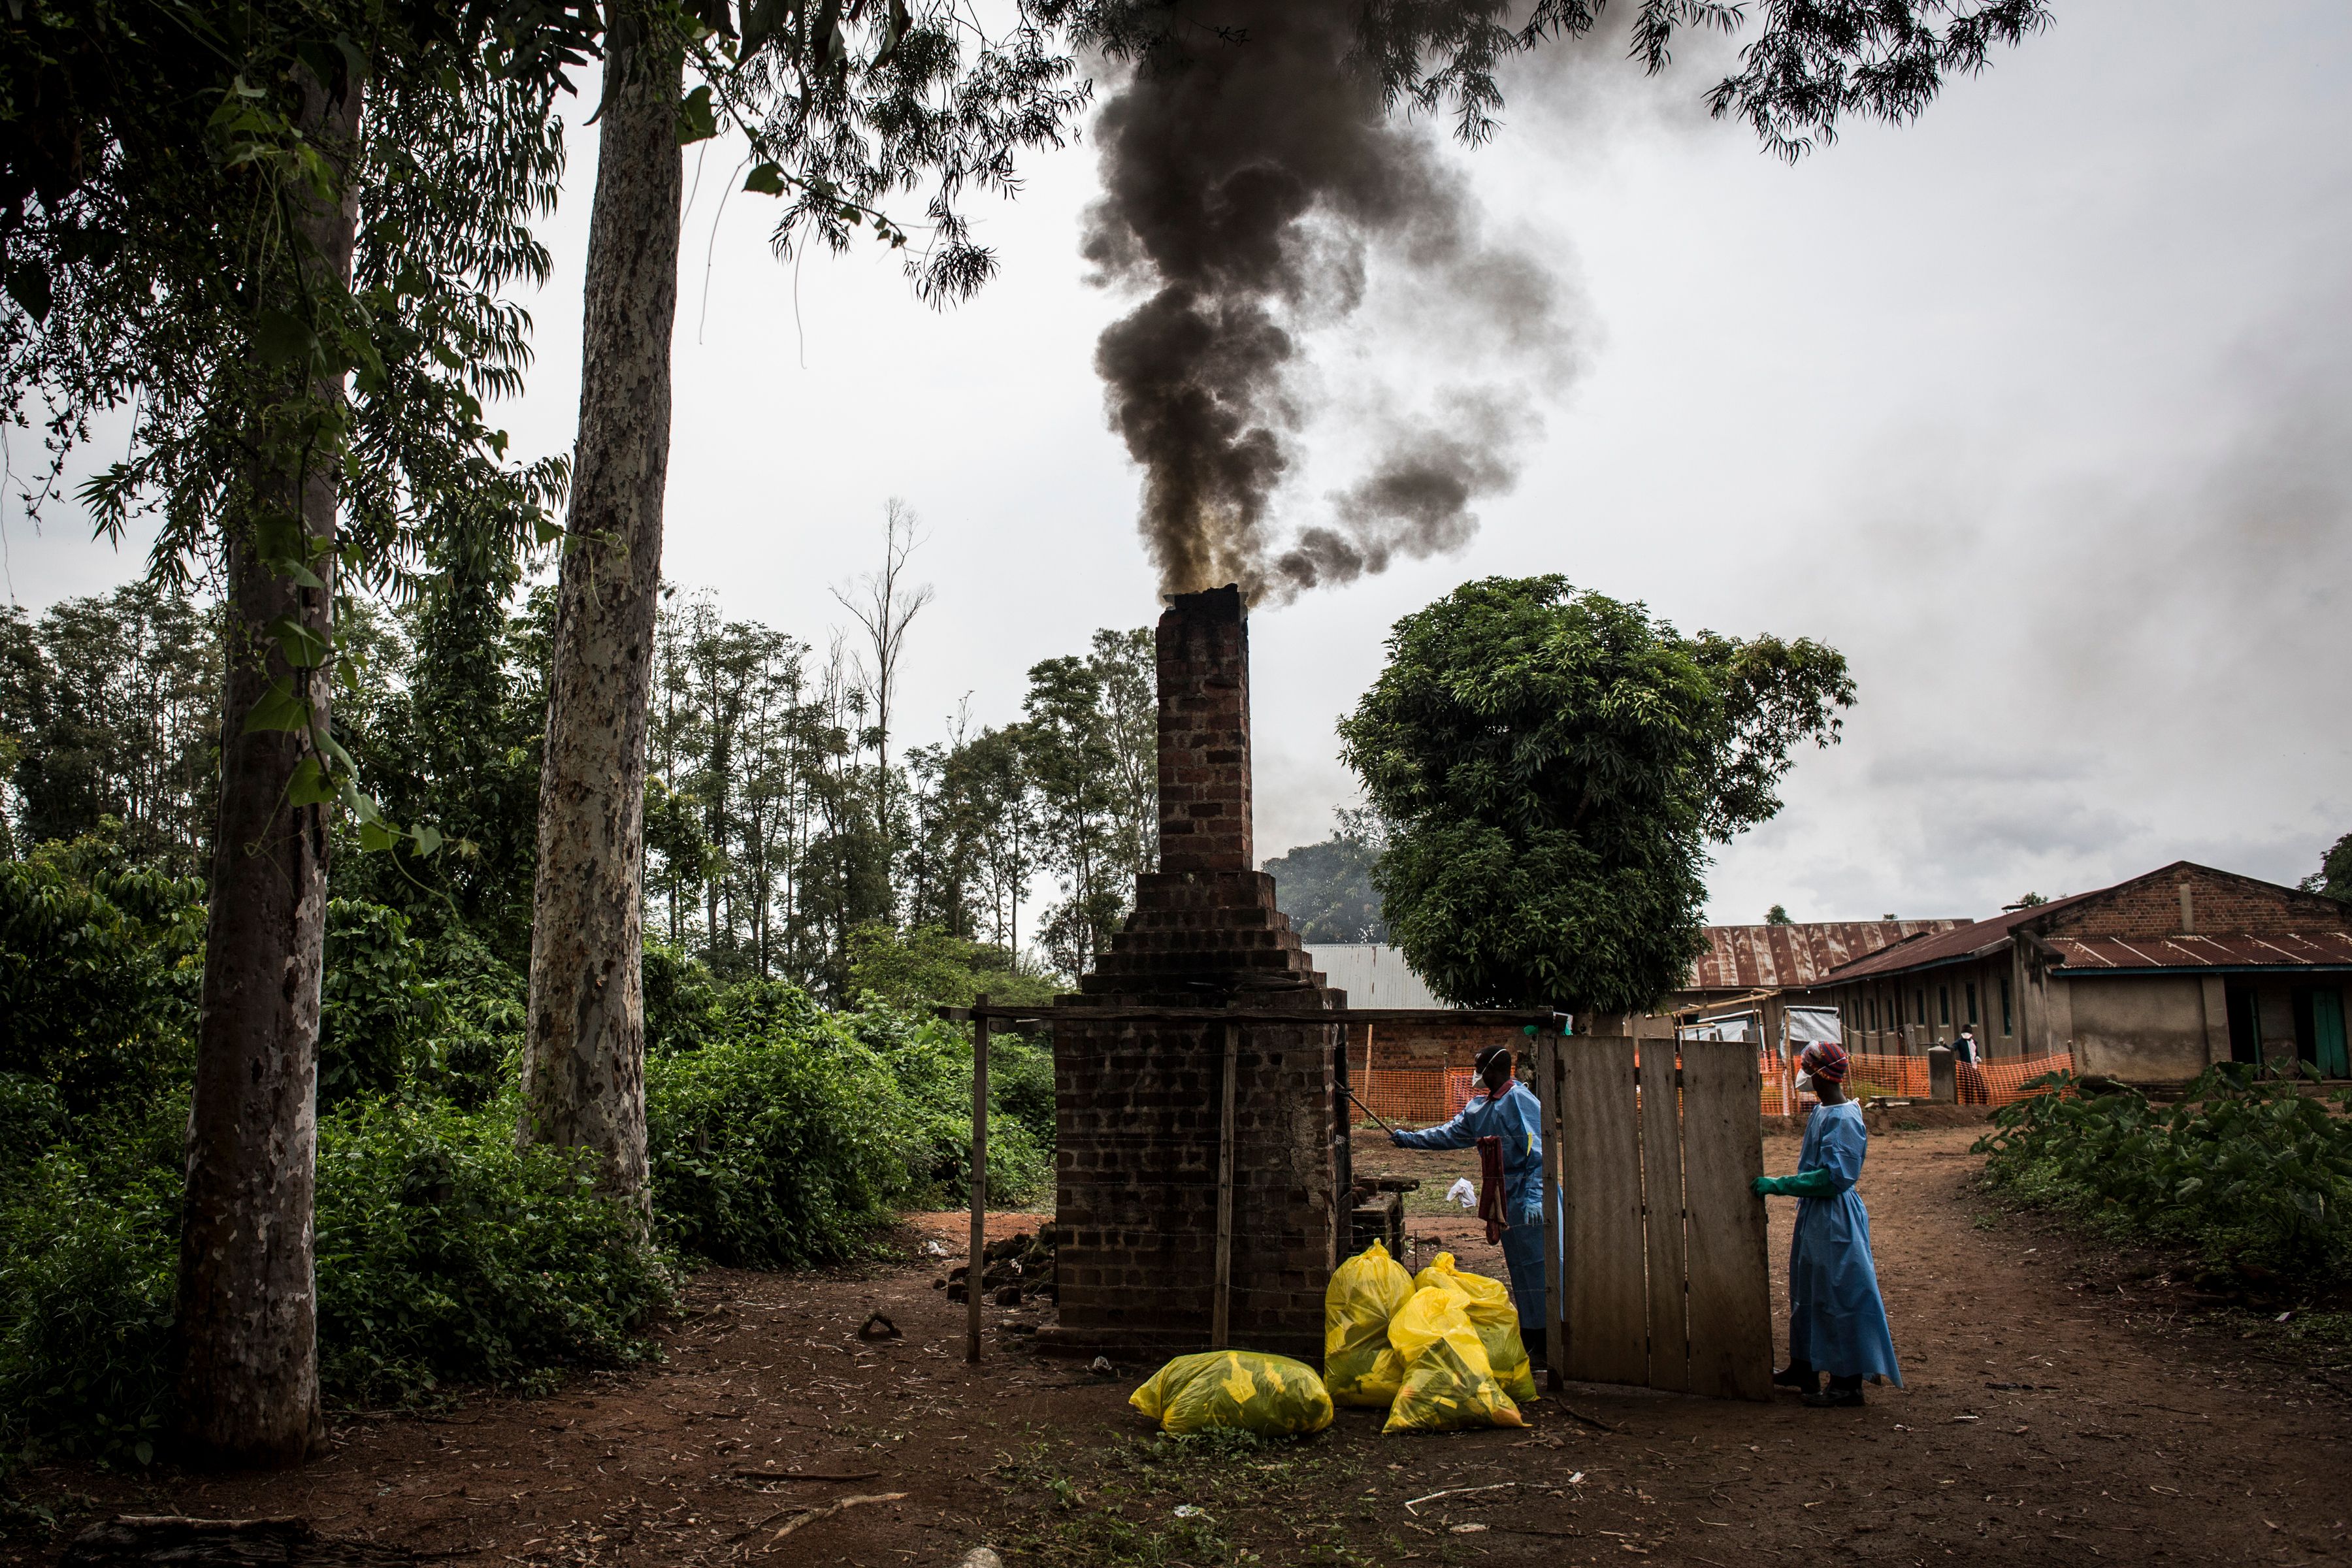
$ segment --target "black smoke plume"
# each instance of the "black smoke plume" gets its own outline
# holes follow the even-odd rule
[[[1169,592],[1238,582],[1253,601],[1272,600],[1465,545],[1477,528],[1472,503],[1515,482],[1518,445],[1538,426],[1532,403],[1568,374],[1573,359],[1555,271],[1486,237],[1482,217],[1426,125],[1391,113],[1359,46],[1364,0],[1213,0],[1168,8],[1166,29],[1106,106],[1097,130],[1105,195],[1090,213],[1085,251],[1103,282],[1143,296],[1134,310],[1102,333],[1096,354],[1111,423],[1146,473],[1141,528]],[[1369,474],[1328,500],[1328,514],[1287,528],[1274,515],[1276,494],[1298,465],[1300,432],[1310,412],[1334,400],[1312,384],[1303,336],[1352,322],[1381,278],[1405,306],[1381,342],[1391,363],[1402,344],[1426,344],[1408,392],[1350,381],[1338,399],[1374,453]],[[1478,362],[1468,384],[1448,384],[1443,373],[1465,358]]]

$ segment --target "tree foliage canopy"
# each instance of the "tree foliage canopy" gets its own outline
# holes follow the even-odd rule
[[[1362,808],[1339,811],[1338,830],[1322,843],[1299,846],[1264,863],[1263,869],[1276,879],[1278,907],[1290,918],[1294,928],[1307,943],[1386,942],[1390,935],[1373,878],[1383,847],[1377,814]]]
[[[1812,641],[1682,635],[1645,610],[1548,577],[1476,581],[1398,623],[1389,640],[1390,664],[1341,728],[1344,758],[1359,773],[1391,837],[1375,876],[1397,944],[1439,994],[1462,1005],[1560,1006],[1612,1012],[1645,1005],[1680,983],[1698,948],[1706,843],[1727,841],[1779,810],[1778,786],[1800,742],[1832,742],[1854,690],[1842,654]]]
[[[2325,854],[2319,869],[2304,879],[2299,885],[2304,890],[2321,894],[2342,902],[2352,903],[2352,834],[2347,834],[2337,839]]]

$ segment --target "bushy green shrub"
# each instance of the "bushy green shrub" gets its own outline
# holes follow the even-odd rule
[[[439,1026],[422,1062],[415,1071],[418,1088],[446,1098],[465,1110],[478,1109],[518,1082],[527,1014],[527,980],[467,928],[451,921],[428,942],[424,967],[440,991]]]
[[[1049,1037],[1034,1038],[1019,1034],[997,1033],[992,1037],[990,1075],[992,1106],[1020,1121],[1049,1160],[1056,1140],[1056,1107],[1053,1052]]]
[[[425,976],[423,945],[411,937],[406,915],[383,904],[337,897],[328,906],[323,961],[317,1098],[322,1110],[354,1095],[392,1095],[413,1071],[429,1068],[433,1038],[443,1014],[440,987]]]
[[[641,968],[641,988],[647,1054],[656,1058],[695,1048],[713,1029],[723,990],[705,964],[656,940],[645,944]]]
[[[905,1099],[876,1054],[844,1031],[822,1022],[814,1027],[734,1032],[694,1051],[649,1059],[646,1071],[648,1136],[656,1218],[673,1244],[717,1262],[752,1267],[803,1268],[839,1261],[856,1254],[870,1230],[890,1220],[890,1205],[908,1186],[908,1156],[917,1138]]]
[[[0,861],[0,1070],[51,1084],[76,1117],[144,1103],[181,1082],[187,1071],[201,973],[204,909],[200,886],[128,862],[108,840],[95,838],[44,845],[25,861]]]
[[[1023,972],[1016,956],[1001,946],[950,935],[935,926],[919,926],[903,933],[888,924],[875,922],[859,926],[850,932],[851,990],[863,1005],[879,1005],[919,1014],[935,1005],[970,1005],[982,992],[1000,1005],[1024,1005],[1046,1004],[1064,987],[1055,978]]]
[[[864,1014],[845,1016],[843,1022],[877,1053],[905,1097],[917,1129],[918,1147],[911,1154],[912,1202],[955,1206],[969,1203],[971,1133],[972,1045],[966,1029],[870,1006]],[[1053,1141],[1050,1054],[1016,1037],[996,1036],[991,1048],[988,1195],[992,1205],[1018,1205],[1031,1201],[1050,1186]],[[1045,1136],[1028,1119],[1035,1113],[1036,1062],[1045,1057]]]
[[[1997,1113],[1995,1130],[1976,1146],[1988,1153],[1986,1178],[2021,1200],[2087,1219],[2110,1237],[2184,1249],[2211,1273],[2271,1284],[2343,1281],[2352,1270],[2352,1122],[2288,1079],[2262,1074],[2249,1065],[2221,1064],[2208,1069],[2178,1102],[2158,1107],[2133,1091],[2051,1093],[2021,1101]],[[2329,1097],[2338,1111],[2352,1110],[2352,1092]],[[2045,1080],[2070,1091],[2076,1087],[2070,1074]]]
[[[38,1447],[72,1456],[151,1459],[168,1416],[181,1173],[175,1156],[185,1106],[167,1104],[138,1125],[117,1124],[115,1141],[89,1153],[57,1144],[10,1178],[0,1208],[0,1441],[10,1455]]]
[[[53,1084],[16,1073],[0,1072],[0,1173],[32,1162],[67,1135],[69,1123],[63,1099]]]
[[[640,1328],[671,1299],[671,1277],[659,1257],[639,1243],[633,1216],[595,1191],[588,1162],[564,1151],[514,1148],[515,1105],[505,1099],[471,1114],[446,1105],[364,1100],[321,1122],[317,1237],[322,1384],[331,1395],[360,1404],[407,1398],[449,1380],[518,1385],[557,1365],[624,1363],[645,1353]]]
[[[551,1150],[515,1150],[511,1099],[468,1114],[446,1105],[362,1100],[320,1121],[316,1229],[321,1390],[331,1404],[371,1405],[407,1399],[453,1382],[531,1386],[562,1365],[624,1363],[647,1352],[642,1330],[672,1300],[673,1279],[661,1255],[638,1243],[632,1217],[595,1191],[581,1160]],[[7,1451],[43,1450],[145,1461],[168,1417],[184,1100],[172,1099],[138,1121],[111,1123],[89,1148],[59,1145],[40,1157],[0,1195],[0,1438]]]

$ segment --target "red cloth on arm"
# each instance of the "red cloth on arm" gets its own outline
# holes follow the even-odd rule
[[[1506,1184],[1503,1162],[1502,1141],[1499,1136],[1488,1135],[1476,1139],[1481,1168],[1480,1187],[1477,1214],[1486,1224],[1486,1240],[1491,1244],[1497,1242],[1504,1231],[1509,1227],[1505,1206]]]

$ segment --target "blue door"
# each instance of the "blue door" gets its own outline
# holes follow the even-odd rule
[[[2341,992],[2334,988],[2315,989],[2311,997],[2314,1027],[2315,1064],[2322,1076],[2333,1079],[2352,1078],[2352,1062],[2348,1062]]]

